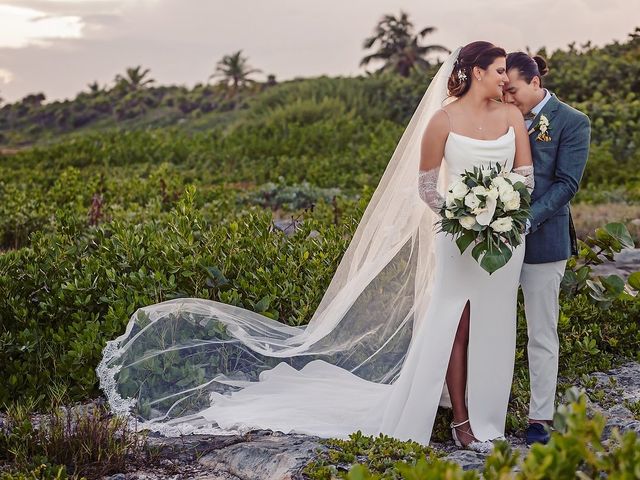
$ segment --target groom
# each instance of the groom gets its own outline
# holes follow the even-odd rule
[[[548,71],[545,60],[537,56],[533,58],[521,51],[507,55],[507,73],[509,81],[504,88],[504,100],[517,106],[523,114],[528,131],[534,166],[535,186],[532,196],[531,218],[527,224],[526,252],[520,280],[524,296],[528,336],[528,353],[531,395],[529,413],[529,423],[526,433],[527,444],[548,442],[549,438],[545,424],[552,424],[557,381],[559,346],[557,328],[559,312],[559,291],[567,259],[577,253],[577,243],[568,204],[576,193],[587,161],[590,139],[590,123],[587,116],[564,103],[543,87],[542,78]]]

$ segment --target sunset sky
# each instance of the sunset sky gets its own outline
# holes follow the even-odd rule
[[[272,73],[280,80],[321,75],[354,75],[364,72],[357,65],[365,53],[361,45],[383,14],[406,10],[417,28],[436,26],[438,31],[426,38],[424,42],[441,44],[451,49],[474,40],[489,40],[509,50],[565,47],[570,42],[584,43],[588,40],[599,45],[615,40],[624,41],[640,22],[640,0],[453,0],[102,0],[0,0],[0,97],[12,102],[29,93],[44,92],[49,100],[73,97],[94,80],[101,85],[111,84],[116,74],[123,73],[126,67],[140,65],[151,70],[151,76],[161,84],[184,84],[189,86],[206,81],[221,56],[242,49],[252,66],[265,72],[258,79]]]

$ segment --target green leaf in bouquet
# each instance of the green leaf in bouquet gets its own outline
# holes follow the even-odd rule
[[[508,245],[501,242],[499,242],[498,248],[487,251],[480,261],[480,266],[491,275],[506,264],[512,256],[512,252]]]
[[[483,241],[479,243],[472,249],[472,256],[479,264],[480,260],[480,257],[483,253],[487,251],[487,247],[486,243]]]
[[[456,243],[459,249],[461,254],[463,254],[470,244],[475,240],[476,236],[472,231],[466,231],[465,233],[456,239]]]
[[[480,232],[484,230],[485,228],[485,227],[481,225],[476,222],[473,226],[472,229],[474,231]]]
[[[634,289],[640,291],[640,272],[634,272],[629,276],[628,281],[629,285]]]
[[[524,205],[527,200],[528,195],[528,191],[525,184],[520,181],[513,183],[512,185],[515,191],[517,191],[520,195],[521,206]]]

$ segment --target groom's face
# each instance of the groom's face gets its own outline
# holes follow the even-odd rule
[[[507,73],[509,80],[505,85],[503,89],[503,98],[505,102],[515,105],[524,115],[531,111],[533,107],[539,103],[540,99],[540,92],[542,91],[539,78],[536,76],[528,83],[521,76],[519,72],[516,68],[512,68]]]

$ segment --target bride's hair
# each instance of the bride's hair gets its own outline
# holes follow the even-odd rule
[[[475,66],[485,69],[494,62],[495,58],[506,57],[506,51],[502,48],[496,46],[490,42],[482,41],[477,41],[468,44],[461,48],[458,57],[448,81],[447,87],[449,96],[461,97],[469,90],[472,80],[472,71]]]
[[[507,70],[511,70],[512,68],[516,68],[522,78],[528,83],[536,76],[538,76],[540,80],[540,86],[544,85],[542,77],[548,73],[549,71],[546,60],[542,57],[537,55],[533,57],[523,52],[512,52],[507,55]]]

